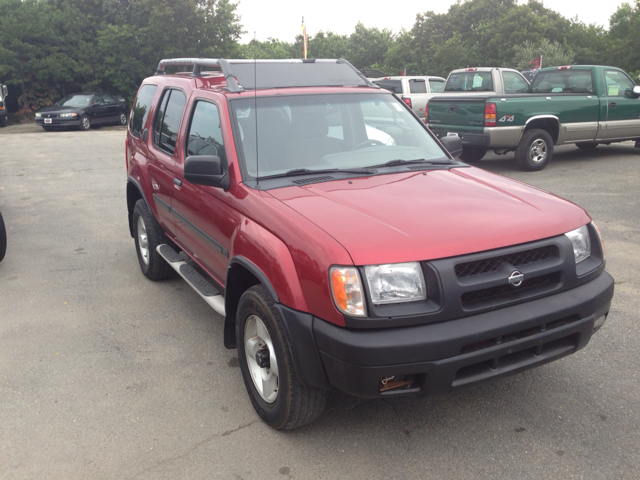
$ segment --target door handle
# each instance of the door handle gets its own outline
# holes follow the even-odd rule
[[[178,178],[174,178],[173,182],[177,187],[181,187],[182,183],[182,181]]]
[[[610,102],[612,103],[609,103],[609,107],[614,108],[618,105],[614,102]]]

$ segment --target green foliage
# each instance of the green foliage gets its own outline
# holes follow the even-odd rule
[[[612,46],[611,51],[611,58],[615,65],[625,70],[634,72],[640,69],[640,49],[638,48],[640,40],[640,0],[636,0],[635,5],[631,5],[627,3],[622,4],[610,19],[610,30],[609,35],[611,39]],[[637,80],[637,76],[633,76],[634,80]]]
[[[543,37],[541,40],[535,43],[530,41],[526,41],[515,47],[515,54],[512,63],[516,69],[524,70],[529,68],[529,62],[542,55],[542,66],[547,67],[572,64],[574,60],[574,54],[570,47],[561,44],[557,42],[553,42]]]

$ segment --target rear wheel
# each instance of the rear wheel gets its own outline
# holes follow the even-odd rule
[[[468,163],[472,163],[479,162],[486,154],[488,149],[484,147],[474,147],[464,146],[463,151],[459,158],[463,161]]]
[[[327,392],[306,387],[301,384],[296,375],[284,328],[274,307],[274,303],[270,295],[262,285],[256,285],[247,290],[240,299],[236,321],[236,336],[239,360],[244,382],[252,403],[259,416],[271,427],[282,430],[290,430],[312,422],[323,413],[326,402]]]
[[[522,138],[516,149],[515,156],[517,162],[521,169],[527,171],[536,171],[544,169],[551,159],[553,155],[554,146],[552,138],[549,133],[544,130],[538,129],[533,129],[526,132]]]
[[[576,145],[579,149],[586,150],[591,150],[596,148],[599,144],[596,142],[578,142],[580,143],[576,143]]]
[[[118,120],[119,125],[123,126],[127,125],[127,122],[128,120],[126,115],[125,112],[121,112],[119,116],[119,122]]]
[[[136,250],[141,270],[144,275],[151,280],[155,281],[167,278],[173,275],[174,271],[170,265],[166,262],[156,250],[157,246],[168,242],[168,241],[161,228],[153,216],[146,203],[142,199],[137,201],[133,213],[133,220]]]

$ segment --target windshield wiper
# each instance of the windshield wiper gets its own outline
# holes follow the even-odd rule
[[[395,159],[387,162],[383,164],[373,166],[372,168],[388,167],[401,165],[420,164],[433,165],[437,165],[448,164],[448,161],[428,161],[424,159],[417,159],[409,160]]]
[[[370,174],[376,173],[369,167],[367,168],[354,168],[340,169],[336,168],[328,169],[309,169],[303,168],[293,169],[283,173],[264,176],[257,179],[259,180],[277,178],[281,178],[293,176],[297,176],[311,174],[338,173]]]

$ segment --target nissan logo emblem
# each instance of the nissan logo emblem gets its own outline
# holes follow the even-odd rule
[[[509,284],[515,287],[518,287],[523,283],[524,279],[524,274],[518,271],[514,271],[508,278]]]

